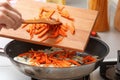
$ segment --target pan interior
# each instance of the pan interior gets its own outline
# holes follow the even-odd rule
[[[51,48],[51,47],[40,45],[30,43],[21,41],[13,40],[13,41],[6,45],[5,50],[6,53],[9,57],[14,58],[16,55],[17,57],[19,53],[20,54],[24,52],[26,52],[31,49],[38,50],[43,49],[47,49]],[[108,53],[109,51],[109,46],[108,48],[107,44],[100,40],[94,38],[90,38],[84,53],[88,53],[87,54],[99,56],[100,59],[105,57]]]

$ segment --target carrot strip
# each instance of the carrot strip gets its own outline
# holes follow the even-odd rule
[[[67,37],[67,35],[65,31],[66,30],[64,30],[61,28],[60,27],[59,33],[61,36],[66,37]]]
[[[72,35],[73,34],[74,36],[75,32],[75,27],[73,23],[72,22],[70,27],[67,23],[66,26],[68,26],[69,29]]]
[[[53,10],[49,11],[49,12],[45,14],[46,18],[51,19],[51,17],[55,12],[55,10]]]
[[[34,38],[34,34],[35,35],[39,38],[44,38],[40,40],[43,41],[44,41],[51,38],[56,39],[55,41],[55,45],[56,44],[62,41],[64,37],[67,37],[67,31],[70,30],[71,34],[75,34],[75,27],[73,23],[71,25],[65,24],[67,25],[60,24],[62,25],[53,26],[46,24],[32,24],[28,26],[28,24],[25,25],[21,28],[27,27],[25,26],[29,27],[26,31],[29,33],[30,37],[30,39]],[[38,16],[39,16],[38,18],[34,18],[33,20],[42,18],[49,19],[54,19],[57,21],[60,21],[62,17],[63,18],[68,19],[68,20],[73,21],[74,19],[70,17],[70,15],[68,11],[66,10],[64,6],[60,6],[58,5],[56,10],[44,7],[40,8],[40,10]],[[54,13],[56,17],[56,11],[59,16],[60,17],[56,19],[57,18],[54,18]],[[45,36],[47,35],[47,37],[43,37]]]
[[[30,38],[31,40],[33,38],[35,29],[34,30],[34,25],[30,25],[32,26],[29,26],[29,30]]]
[[[45,36],[45,38],[44,36],[40,42],[42,42],[50,38],[47,36]]]
[[[49,9],[44,7],[44,9],[43,7],[44,12],[49,12],[51,10]]]
[[[85,64],[89,64],[96,61],[96,59],[91,56],[85,56],[83,59],[83,61]]]
[[[41,18],[44,11],[44,10],[43,6],[42,8],[40,8],[39,14],[39,18]]]
[[[67,60],[67,61],[72,63],[73,64],[77,65],[78,66],[82,65],[77,62],[78,61],[72,60]]]
[[[39,35],[38,33],[38,38],[40,38],[44,36],[48,31],[49,29],[49,27],[46,27],[45,31],[44,29]]]
[[[56,39],[55,44],[57,44],[63,40],[64,38],[65,37],[60,37]]]
[[[59,36],[59,27],[55,27],[57,28],[53,28],[53,29],[50,36],[48,37],[51,38],[55,38]]]
[[[64,7],[60,7],[58,4],[57,6],[57,9],[59,13],[66,7],[62,6]]]
[[[41,33],[42,31],[46,29],[46,27],[42,26],[44,27],[42,27],[38,30],[35,31],[35,33],[36,35]]]
[[[90,64],[96,62],[96,60],[94,60],[92,61],[83,63],[86,64]]]
[[[76,52],[74,51],[64,50],[52,52],[53,53],[48,54],[43,51],[35,51],[32,49],[30,50],[29,51],[18,55],[20,57],[25,57],[25,56],[29,58],[31,58],[30,61],[31,65],[38,66],[41,64],[45,66],[43,67],[50,67],[48,66],[53,65],[55,67],[69,67],[73,64],[77,66],[80,66],[81,64],[75,60],[73,60],[73,58],[76,54]],[[96,60],[94,57],[90,56],[86,56],[82,58],[84,59],[83,60],[84,64],[89,64],[95,62]]]
[[[25,24],[21,27],[24,28],[29,25],[27,24]]]
[[[65,32],[68,31],[68,26],[63,25],[60,26]]]
[[[64,10],[60,12],[61,16],[67,18],[69,18],[70,15],[67,10]]]

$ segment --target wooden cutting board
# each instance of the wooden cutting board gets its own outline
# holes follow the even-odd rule
[[[44,42],[40,42],[40,39],[36,37],[35,37],[31,40],[30,41],[30,36],[26,31],[26,30],[21,28],[20,26],[20,28],[16,30],[10,29],[5,29],[3,28],[0,32],[0,36],[1,36],[14,39],[23,41],[38,44],[50,46],[61,47],[65,48],[72,49],[80,51],[84,51],[84,50],[86,46],[92,29],[96,20],[98,13],[97,11],[90,10],[79,8],[77,8],[69,6],[65,6],[65,9],[69,12],[71,17],[74,18],[75,33],[75,35],[72,35],[69,31],[67,34],[68,36],[63,39],[62,42],[58,43],[59,44],[54,44],[54,40],[48,40]],[[57,5],[52,3],[45,3],[37,2],[33,0],[18,0],[16,6],[15,4],[15,8],[22,14],[23,19],[35,19],[33,18],[38,17],[39,11],[41,7],[52,8],[50,9],[55,9]],[[66,23],[68,22],[66,21],[65,21]],[[58,5],[61,6],[63,5]]]

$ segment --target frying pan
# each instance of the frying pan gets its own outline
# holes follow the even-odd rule
[[[99,65],[100,67],[100,65],[104,59],[108,54],[109,52],[109,48],[107,44],[101,40],[96,38],[90,37],[89,41],[85,50],[82,54],[86,54],[96,56],[100,57],[99,58],[99,60],[93,63],[80,66],[75,67],[63,68],[46,67],[38,67],[25,64],[15,61],[13,58],[19,54],[27,51],[31,49],[32,47],[35,50],[50,48],[50,47],[45,46],[41,45],[34,44],[20,41],[14,40],[8,43],[5,47],[3,51],[5,52],[0,52],[0,54],[7,56],[16,68],[23,73],[33,78],[38,79],[43,79],[56,80],[60,80],[73,79],[80,78],[89,74],[95,70]]]

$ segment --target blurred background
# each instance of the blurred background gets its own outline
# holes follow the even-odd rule
[[[99,36],[100,36],[102,40],[106,42],[109,46],[110,48],[110,52],[108,56],[107,55],[106,59],[116,58],[117,56],[117,50],[119,50],[120,48],[120,41],[119,43],[120,39],[120,33],[119,31],[115,29],[114,23],[114,19],[117,5],[118,4],[118,0],[108,0],[108,17],[110,28],[110,30],[109,31],[101,32],[97,32]],[[61,4],[63,4],[76,7],[81,8],[89,9],[88,8],[88,0],[36,0],[34,1],[49,2],[53,2]],[[8,42],[12,40],[13,39],[11,39],[0,37],[0,47],[4,47]],[[17,0],[13,0],[9,1],[14,5],[16,1]]]

